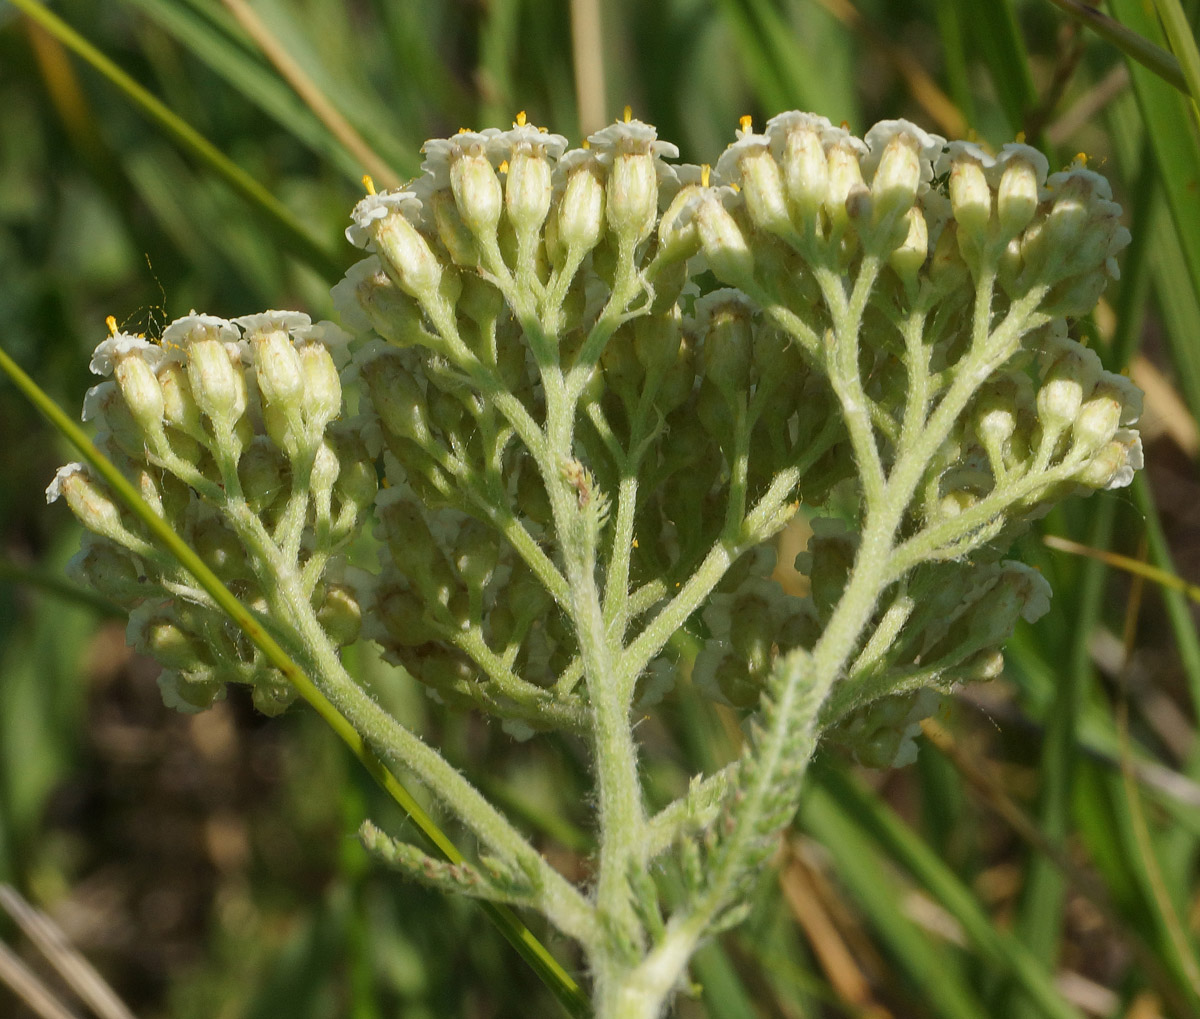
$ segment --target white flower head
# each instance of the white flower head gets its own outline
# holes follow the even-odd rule
[[[290,333],[311,326],[311,317],[302,312],[285,310],[270,310],[239,317],[231,320],[248,335],[279,331]]]
[[[111,375],[117,362],[128,356],[136,356],[142,358],[153,369],[164,357],[163,348],[141,336],[120,332],[116,332],[98,344],[93,353],[89,366],[94,374],[105,376]]]
[[[450,186],[450,169],[453,163],[464,156],[486,156],[491,159],[490,146],[503,132],[496,128],[487,128],[479,132],[463,129],[449,139],[428,139],[420,149],[426,158],[420,166],[435,190]]]
[[[658,139],[656,127],[638,120],[619,120],[589,136],[588,144],[602,163],[610,166],[617,155],[652,155],[656,160],[664,158],[678,158],[679,150],[674,144]]]
[[[346,239],[356,247],[372,250],[372,224],[387,217],[393,211],[399,212],[415,225],[419,224],[421,217],[421,200],[410,190],[405,190],[371,193],[359,201],[352,212],[352,224],[345,231]]]
[[[193,312],[172,322],[164,331],[161,338],[161,347],[168,352],[185,349],[190,343],[208,339],[216,339],[226,344],[239,344],[241,337],[240,332],[232,322],[220,317]]]
[[[82,462],[71,462],[58,468],[52,481],[45,491],[47,504],[55,502],[63,495],[63,486],[71,478],[78,474],[88,474],[88,467]]]
[[[920,182],[927,186],[934,176],[934,163],[940,156],[946,144],[946,139],[926,131],[910,121],[899,119],[879,121],[867,131],[864,141],[869,151],[862,161],[862,169],[865,180],[873,180],[884,153],[891,142],[899,136],[906,135],[911,138],[918,158],[920,169]]]

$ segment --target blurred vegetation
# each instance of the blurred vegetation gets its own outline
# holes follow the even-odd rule
[[[465,126],[507,125],[518,110],[574,140],[628,103],[693,161],[715,161],[741,116],[809,108],[860,131],[893,116],[996,146],[1023,132],[1060,167],[1081,151],[1112,180],[1134,235],[1119,283],[1080,332],[1148,389],[1147,474],[1133,489],[1071,505],[1045,522],[1044,532],[1143,558],[1193,579],[1200,576],[1196,418],[1200,411],[1200,164],[1194,104],[1046,1],[684,0],[553,3],[548,0],[259,0],[250,8],[239,0],[59,0],[53,10],[280,204],[272,213],[140,110],[129,96],[7,2],[0,12],[0,343],[67,408],[79,407],[106,314],[149,334],[192,307],[228,317],[277,306],[330,315],[331,268],[350,264],[341,234],[369,157],[402,180],[416,172],[421,142]],[[1013,643],[1005,678],[950,702],[915,766],[893,775],[866,773],[826,758],[747,923],[696,958],[697,993],[677,1008],[684,1017],[1200,1015],[1196,857],[1200,838],[1200,648],[1193,610],[1180,593],[1141,586],[1101,563],[1049,550],[1033,535],[1020,550],[1054,585],[1054,611]],[[470,903],[444,900],[373,869],[350,834],[367,814],[394,832],[404,824],[315,718],[300,710],[268,724],[235,696],[210,714],[185,719],[162,708],[151,671],[124,648],[122,623],[58,582],[78,538],[65,507],[45,508],[41,492],[68,451],[9,385],[0,390],[0,722],[0,876],[47,907],[141,1017],[556,1016],[558,1006]],[[518,745],[477,719],[450,714],[391,679],[377,688],[533,833],[564,872],[588,872],[588,766],[579,746],[551,738]],[[737,725],[682,692],[641,728],[648,788],[664,792],[732,754]],[[1185,70],[1199,5],[1158,0]],[[1148,4],[1111,0],[1108,13],[1153,43],[1167,45]],[[332,130],[295,86],[297,69],[351,128]],[[366,651],[355,664],[367,683],[382,671]],[[22,1014],[2,989],[0,1013]]]

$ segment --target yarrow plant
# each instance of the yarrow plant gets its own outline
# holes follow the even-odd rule
[[[1141,464],[1139,392],[1070,335],[1069,321],[1093,309],[1129,239],[1106,181],[1079,162],[1052,176],[1041,152],[1019,143],[992,154],[897,120],[877,124],[861,139],[817,116],[792,111],[755,132],[748,117],[714,168],[672,164],[678,150],[628,114],[578,147],[527,123],[427,142],[423,176],[402,190],[365,196],[347,236],[369,252],[332,291],[345,329],[288,311],[225,320],[195,313],[170,325],[158,343],[112,330],[91,361],[104,380],[84,401],[105,450],[156,513],[195,549],[380,758],[413,774],[475,838],[475,859],[446,863],[365,823],[360,835],[370,851],[425,884],[538,911],[585,952],[597,1017],[661,1016],[701,942],[742,918],[756,877],[797,807],[806,766],[819,742],[836,743],[874,767],[911,760],[915,726],[955,684],[997,676],[1015,621],[1044,613],[1050,592],[1038,572],[1003,557],[1013,538],[1063,497],[1127,485]],[[278,713],[295,689],[89,468],[72,463],[51,484],[90,531],[74,567],[89,583],[130,610],[129,641],[161,663],[165,701],[188,712],[210,706],[231,682],[248,684],[261,711]],[[584,739],[593,759],[598,849],[590,882],[574,887],[444,757],[389,715],[343,667],[338,649],[363,636],[446,704],[491,715],[518,740],[557,730]],[[697,691],[742,713],[746,738],[742,755],[654,812],[642,788],[633,723],[688,672]],[[773,578],[773,539],[800,514],[813,534],[797,564],[809,593],[788,595]],[[373,572],[347,565],[347,547],[372,526],[380,559]],[[684,628],[700,641],[694,664],[679,661]],[[674,874],[669,909],[654,874]]]

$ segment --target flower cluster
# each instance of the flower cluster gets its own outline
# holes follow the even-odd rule
[[[366,196],[347,235],[370,252],[333,291],[345,323],[384,338],[361,351],[358,367],[385,446],[390,487],[379,517],[387,547],[374,633],[393,657],[441,694],[535,724],[578,712],[571,693],[581,670],[574,637],[563,615],[545,611],[556,591],[541,546],[556,524],[547,465],[529,454],[554,414],[552,385],[577,401],[570,442],[605,499],[636,482],[625,551],[613,550],[612,567],[635,594],[627,625],[660,609],[720,543],[749,549],[775,533],[797,505],[858,523],[867,510],[855,470],[892,471],[906,441],[941,412],[946,433],[929,451],[898,526],[927,540],[923,558],[954,559],[999,542],[1067,493],[1126,485],[1140,462],[1138,391],[1067,334],[1067,318],[1090,310],[1129,238],[1105,181],[1080,163],[1052,176],[1037,149],[1010,143],[995,158],[971,143],[949,143],[903,120],[878,123],[862,140],[814,115],[788,112],[756,134],[747,119],[715,168],[670,164],[677,152],[648,125],[628,119],[594,134],[580,150],[526,123],[426,143],[424,173],[404,191]],[[745,592],[726,577],[700,623],[708,648],[697,664],[701,688],[742,707],[754,704],[775,653],[815,642],[853,562],[852,548],[834,587],[801,599],[776,599],[762,576]],[[866,422],[853,436],[847,400]],[[486,543],[487,557],[463,553]]]
[[[673,164],[678,150],[628,115],[576,148],[527,122],[427,142],[422,175],[405,189],[377,195],[369,181],[346,236],[368,252],[332,291],[344,325],[360,335],[352,351],[337,328],[278,311],[229,322],[196,314],[171,325],[158,344],[116,333],[98,348],[92,367],[112,379],[90,391],[84,412],[104,429],[101,444],[145,498],[277,636],[333,711],[380,757],[408,768],[479,841],[480,863],[442,863],[369,827],[363,841],[392,865],[431,885],[540,910],[585,948],[600,1017],[660,1015],[698,941],[731,922],[797,806],[804,771],[820,739],[844,744],[861,762],[881,766],[911,760],[917,723],[955,683],[996,676],[1013,626],[1045,612],[1050,592],[1037,572],[1003,557],[1014,536],[1064,496],[1126,486],[1141,464],[1140,393],[1070,333],[1117,272],[1114,256],[1129,240],[1105,180],[1079,162],[1056,174],[1034,148],[1006,144],[996,156],[897,120],[877,124],[861,139],[815,115],[791,112],[755,132],[748,117],[715,167]],[[404,727],[347,672],[336,652],[361,631],[441,701],[488,712],[518,737],[553,728],[580,736],[594,757],[598,854],[588,890],[573,888],[437,750]],[[249,683],[262,710],[281,711],[293,692],[87,468],[70,464],[52,484],[92,533],[75,565],[97,588],[131,610],[131,641],[163,662],[166,699],[186,709],[207,706],[231,680]],[[634,719],[673,685],[682,648],[697,647],[692,688],[745,714],[743,756],[653,816],[643,797]],[[787,594],[775,579],[771,541],[798,516],[813,532]],[[372,512],[379,566],[365,581],[336,558]],[[684,879],[665,922],[650,866],[671,852]],[[355,385],[362,417],[345,417],[342,384]]]
[[[101,430],[97,445],[135,484],[143,498],[251,609],[269,619],[281,569],[290,564],[330,638],[339,645],[355,641],[361,628],[360,596],[331,555],[355,533],[376,494],[376,475],[368,453],[352,428],[335,422],[343,410],[338,361],[345,361],[347,336],[331,323],[314,324],[300,312],[267,312],[230,321],[195,313],[170,324],[158,342],[113,330],[94,352],[91,370],[109,378],[87,392],[83,415]],[[83,579],[130,612],[129,643],[164,665],[160,684],[167,702],[184,710],[200,710],[222,695],[225,682],[249,683],[258,709],[273,715],[288,705],[296,694],[178,564],[154,546],[141,522],[81,463],[62,467],[47,492],[50,501],[62,496],[89,532],[71,567]]]

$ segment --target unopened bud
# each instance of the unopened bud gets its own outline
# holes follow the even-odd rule
[[[488,157],[480,153],[464,153],[452,159],[450,167],[450,181],[460,217],[469,230],[482,241],[494,240],[503,205],[503,193],[498,177]]]
[[[627,244],[637,243],[649,235],[657,217],[658,183],[653,154],[648,151],[623,152],[619,150],[614,154],[606,187],[606,216],[610,229]]]
[[[978,161],[966,155],[960,155],[952,164],[950,172],[949,189],[952,211],[960,231],[971,238],[975,243],[980,244],[985,240],[991,215],[992,194],[982,167]]]
[[[774,233],[791,233],[792,227],[783,185],[783,174],[767,147],[763,145],[750,150],[739,159],[743,195],[751,221],[761,229]]]
[[[549,161],[544,153],[522,146],[514,153],[510,162],[505,188],[505,203],[509,221],[518,233],[534,234],[540,229],[549,211],[552,193],[551,170]]]
[[[342,391],[339,375],[331,353],[323,342],[304,342],[297,347],[304,384],[303,414],[312,434],[318,435],[341,413]]]
[[[72,463],[59,468],[51,484],[46,491],[47,502],[52,503],[62,496],[76,517],[88,530],[123,544],[128,533],[123,525],[119,508],[105,490],[87,473],[87,469],[80,463]]]
[[[752,281],[754,273],[754,257],[741,228],[716,194],[710,192],[699,195],[694,215],[703,250],[710,266],[719,279],[735,286]]]
[[[913,207],[906,212],[904,221],[907,225],[907,233],[902,243],[889,254],[888,261],[890,265],[910,291],[916,287],[920,272],[929,256],[929,246],[928,229],[924,216],[919,208]]]
[[[117,358],[114,369],[114,376],[131,415],[148,437],[161,433],[165,408],[162,390],[154,371],[146,360],[134,353]]]
[[[997,212],[1000,231],[1006,237],[1014,237],[1021,233],[1032,221],[1039,203],[1040,183],[1038,172],[1029,160],[1021,156],[1015,156],[1007,161],[999,183],[997,195]]]
[[[601,236],[605,222],[605,188],[598,177],[599,167],[592,159],[572,169],[557,210],[557,236],[559,245],[565,250],[585,253],[595,247]]]
[[[341,647],[354,643],[359,637],[362,627],[362,608],[353,587],[342,584],[331,583],[326,586],[324,596],[316,613],[317,620],[335,645]]]

